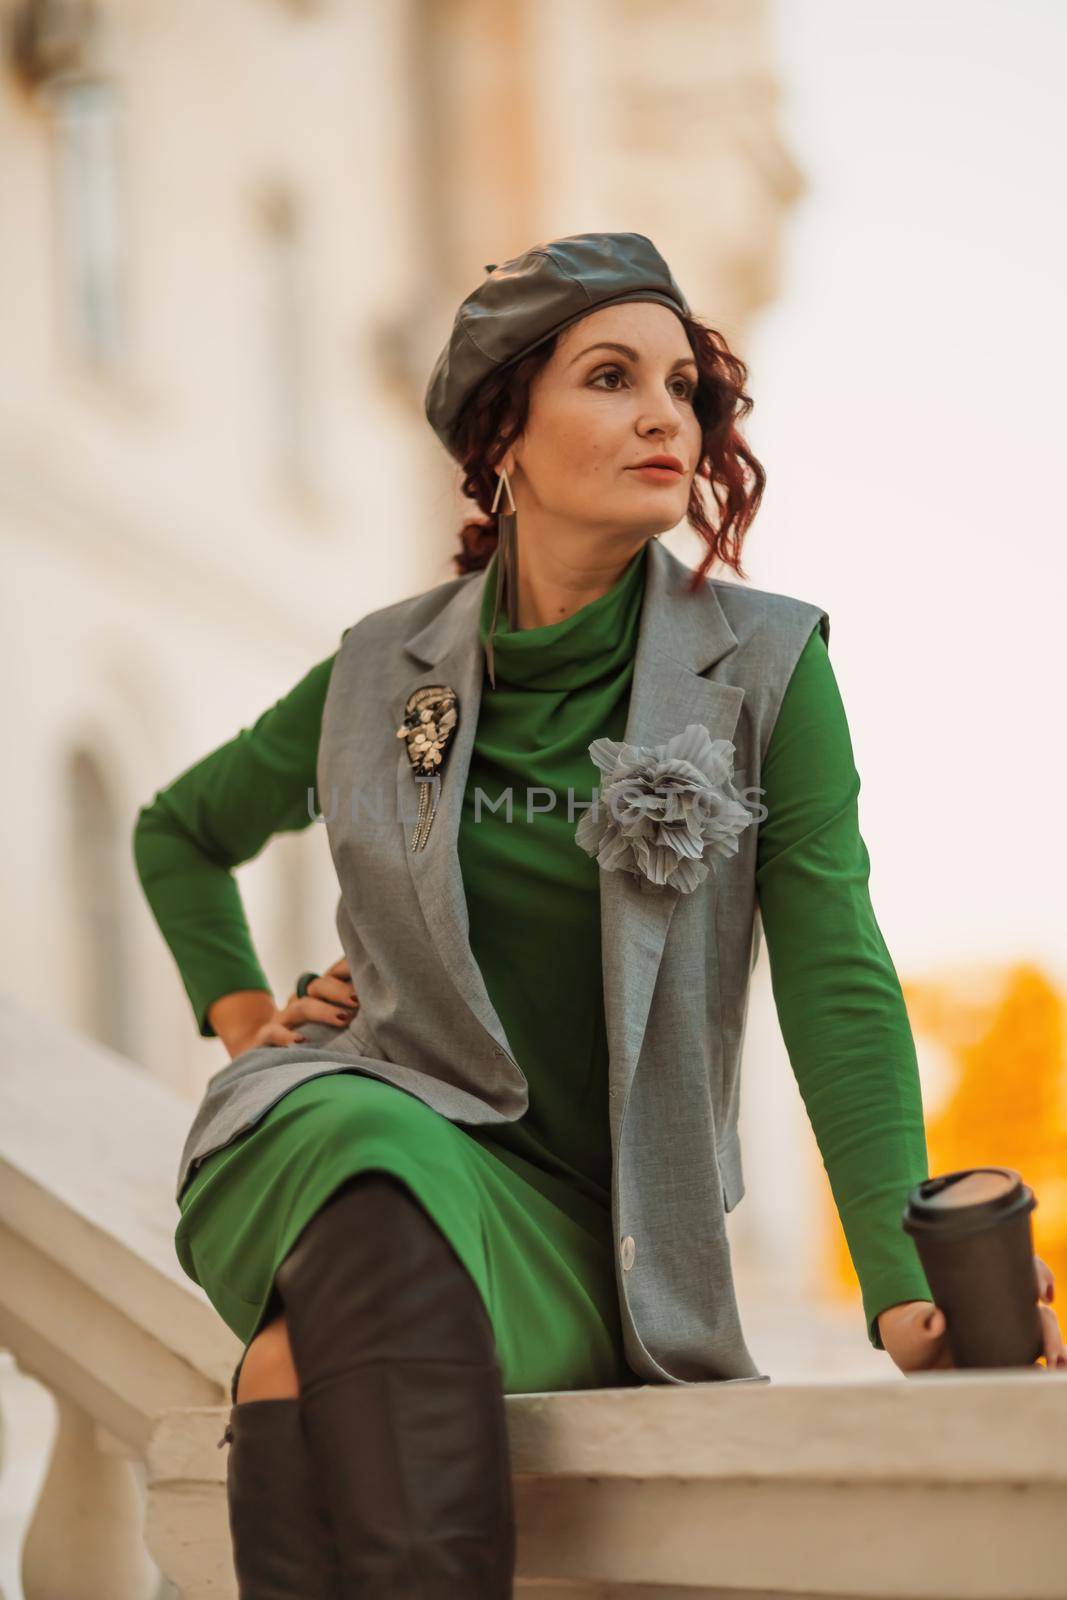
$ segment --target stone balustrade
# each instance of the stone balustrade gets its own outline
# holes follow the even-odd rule
[[[1067,1596],[1067,1374],[1034,1369],[1001,1373],[944,1372],[871,1381],[640,1388],[507,1397],[519,1523],[518,1594],[565,1600],[796,1600],[816,1596],[874,1600],[1047,1600]],[[183,1600],[234,1600],[225,1497],[226,1452],[217,1446],[228,1415],[228,1383],[240,1345],[173,1257],[173,1173],[192,1108],[128,1062],[69,1032],[7,1007],[2,1014],[3,1070],[0,1074],[0,1343],[55,1396],[59,1422],[44,1485],[22,1548],[25,1600],[157,1600],[178,1590]]]

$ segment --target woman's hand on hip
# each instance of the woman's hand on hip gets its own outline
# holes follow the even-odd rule
[[[249,1051],[255,1045],[301,1045],[305,1036],[298,1031],[300,1022],[326,1022],[327,1027],[348,1027],[360,1007],[360,999],[354,989],[346,957],[342,958],[311,982],[302,996],[293,992],[283,1006],[258,1031],[251,1044],[244,1047]]]
[[[352,987],[347,959],[343,957],[324,973],[310,982],[304,996],[292,993],[284,1006],[273,1008],[256,1019],[255,1026],[227,1037],[226,1042],[231,1058],[261,1046],[282,1046],[304,1042],[305,1036],[298,1030],[301,1022],[321,1022],[340,1029],[348,1025],[360,1003]]]
[[[298,1020],[319,1020],[346,1026],[361,1003],[352,985],[349,963],[343,955],[327,972],[309,981],[304,998],[297,996],[295,990],[290,996],[285,1009],[286,1013],[293,1007],[312,1007],[302,1012],[294,1013]]]
[[[882,1312],[877,1319],[880,1336],[887,1352],[900,1370],[905,1372],[954,1368],[944,1313],[930,1300],[918,1300],[900,1303]],[[1034,1255],[1035,1281],[1044,1337],[1045,1370],[1067,1368],[1067,1349],[1056,1315],[1051,1306],[1054,1290],[1053,1274],[1045,1262]]]

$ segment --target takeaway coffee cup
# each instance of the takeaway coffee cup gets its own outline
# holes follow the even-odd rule
[[[1031,1219],[1037,1200],[1018,1172],[1009,1168],[991,1166],[959,1170],[927,1179],[910,1191],[901,1226],[914,1239],[934,1301],[946,1317],[948,1343],[956,1368],[1031,1366],[1045,1351],[1035,1271]]]

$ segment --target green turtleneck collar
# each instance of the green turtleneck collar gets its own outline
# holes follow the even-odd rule
[[[561,621],[527,629],[510,630],[502,610],[493,639],[495,674],[498,686],[566,689],[590,682],[615,671],[634,654],[643,599],[648,547],[646,542],[634,556],[612,588]],[[479,621],[479,639],[485,648],[494,601],[498,554],[495,550],[487,569]]]

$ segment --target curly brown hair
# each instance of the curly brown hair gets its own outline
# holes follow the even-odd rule
[[[695,316],[679,314],[700,373],[692,404],[702,428],[701,457],[693,480],[686,519],[707,548],[690,584],[691,593],[700,587],[711,567],[719,560],[745,579],[740,557],[743,538],[760,506],[767,474],[740,433],[739,424],[752,410],[753,401],[744,388],[748,375],[746,364],[730,350],[724,336]],[[460,548],[452,558],[458,575],[485,569],[496,547],[498,535],[497,514],[490,511],[497,488],[496,466],[526,425],[532,379],[548,363],[558,344],[558,333],[524,356],[489,375],[470,396],[456,424],[454,445],[463,474],[462,493],[485,513],[484,518],[465,521],[459,533]],[[709,517],[701,482],[707,483],[718,514],[714,524]]]

